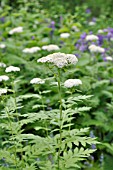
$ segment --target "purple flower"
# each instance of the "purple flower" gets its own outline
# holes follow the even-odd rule
[[[93,17],[92,20],[92,22],[96,22],[97,18]]]
[[[83,44],[79,47],[79,49],[82,53],[83,52],[88,48]]]
[[[89,8],[87,8],[86,11],[86,13],[90,14],[91,13],[91,9]]]
[[[102,35],[98,35],[99,40],[98,38],[98,44],[99,46],[103,44],[103,42],[104,36]]]
[[[30,38],[33,40],[36,38],[33,36]]]
[[[83,40],[85,39],[87,34],[85,32],[81,34],[80,38]]]
[[[49,24],[49,28],[52,28],[53,31],[55,28],[55,21],[51,21],[50,26]]]
[[[93,132],[94,131],[90,131],[90,136],[91,138],[95,138],[95,136]]]
[[[1,17],[0,20],[3,24],[5,22],[5,18],[3,17]]]
[[[75,56],[78,58],[82,57],[79,55],[81,54],[76,53]]]

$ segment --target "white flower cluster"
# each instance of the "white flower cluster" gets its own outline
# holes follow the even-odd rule
[[[25,48],[23,51],[25,53],[34,53],[41,50],[41,48],[39,47],[33,47],[29,48]]]
[[[43,50],[52,51],[59,50],[60,49],[57,45],[52,44],[43,46],[42,47]]]
[[[99,28],[98,33],[102,34],[100,33],[104,33],[104,30],[100,29]]]
[[[70,37],[70,33],[61,33],[60,36],[60,38],[66,38]]]
[[[0,96],[3,94],[7,93],[7,89],[1,88],[0,89]]]
[[[91,51],[92,53],[95,52],[100,53],[104,53],[105,51],[105,49],[101,47],[97,46],[93,44],[89,46],[90,53]]]
[[[0,48],[5,48],[7,46],[4,44],[0,44]]]
[[[52,63],[59,68],[63,68],[63,67],[68,65],[69,64],[75,64],[79,61],[78,60],[76,56],[72,54],[68,54],[57,52],[59,53],[55,53],[45,56],[47,57],[43,57],[37,60],[37,62],[46,63]]]
[[[67,88],[71,88],[75,86],[81,85],[82,83],[83,82],[79,79],[69,79],[64,82],[64,86]]]
[[[9,80],[9,77],[5,75],[1,75],[3,76],[0,76],[0,82]]]
[[[77,32],[81,31],[77,28],[78,27],[74,25],[73,27],[72,25],[72,30],[76,32]]]
[[[9,31],[10,36],[11,35],[15,33],[19,33],[23,32],[23,27],[19,26],[20,27],[13,28],[13,29]]]
[[[18,68],[20,67],[10,66],[6,68],[5,72],[15,72],[20,71],[20,68]]]
[[[44,84],[45,82],[45,80],[38,78],[34,78],[29,82],[32,84]]]
[[[94,21],[91,21],[87,24],[90,26],[92,26],[96,24]]]
[[[7,64],[0,62],[0,67],[4,67],[3,68],[7,66],[5,65]]]
[[[98,40],[99,39],[98,36],[91,34],[93,35],[87,35],[85,39],[86,39],[86,41]]]
[[[111,56],[107,56],[104,58],[108,61],[113,61],[113,58]]]

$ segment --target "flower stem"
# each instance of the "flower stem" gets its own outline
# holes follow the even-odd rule
[[[58,83],[58,87],[59,99],[60,103],[59,107],[60,113],[60,127],[59,131],[60,135],[59,145],[58,156],[58,169],[60,170],[60,155],[61,151],[62,137],[62,102],[61,89],[61,83],[60,79],[61,75],[60,74],[60,70],[58,70],[58,80],[57,78]]]

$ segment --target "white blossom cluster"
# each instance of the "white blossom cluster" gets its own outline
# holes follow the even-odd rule
[[[86,41],[98,40],[99,39],[98,36],[91,34],[93,35],[87,35],[85,39],[86,39]]]
[[[61,33],[60,36],[60,38],[66,38],[70,37],[70,33]]]
[[[0,48],[5,48],[7,46],[4,44],[0,44]]]
[[[94,21],[91,21],[87,24],[90,26],[92,26],[96,24]]]
[[[31,54],[41,50],[41,48],[39,47],[30,47],[32,48],[27,48],[23,49],[23,52],[26,53],[31,53]]]
[[[82,83],[83,82],[79,79],[69,79],[64,82],[64,86],[67,88],[71,88],[75,86],[81,85]]]
[[[15,33],[19,33],[23,32],[23,27],[19,26],[20,27],[13,28],[13,29],[9,31],[10,36],[11,35]]]
[[[90,53],[91,51],[92,53],[95,52],[100,53],[104,53],[105,51],[105,49],[101,47],[97,46],[93,44],[89,46]]]
[[[57,52],[59,53],[55,53],[45,56],[47,57],[43,57],[37,60],[37,62],[46,63],[52,63],[59,68],[63,68],[63,67],[68,65],[69,64],[75,64],[79,61],[78,60],[76,56],[72,54],[68,54]]]
[[[3,88],[0,88],[0,96],[3,94],[7,93],[7,89]]]
[[[20,68],[18,67],[12,66],[10,66],[6,68],[5,71],[6,72],[15,72],[20,71]]]
[[[111,56],[107,56],[104,58],[108,61],[113,61],[113,58]]]
[[[104,30],[100,29],[99,28],[98,33],[102,34],[103,32],[104,34]]]
[[[9,80],[9,77],[5,75],[1,75],[3,76],[0,76],[0,82]]]
[[[52,44],[51,44],[49,45],[42,46],[42,50],[53,51],[61,49],[56,45]]]
[[[76,32],[79,32],[80,31],[78,27],[74,25],[73,27],[72,25],[72,30]]]
[[[44,84],[45,82],[45,80],[38,78],[34,78],[29,82],[32,84]]]
[[[5,65],[7,64],[0,62],[0,67],[4,67],[3,68],[7,66]]]

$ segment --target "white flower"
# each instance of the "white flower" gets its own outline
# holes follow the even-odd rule
[[[78,26],[72,26],[72,30],[76,31],[74,32],[79,32],[80,30],[76,27]]]
[[[90,52],[94,52],[103,53],[105,52],[105,49],[101,47],[97,46],[93,44],[89,46],[89,48]]]
[[[105,58],[106,60],[113,61],[113,58],[110,56],[106,56]]]
[[[98,33],[102,34],[100,33],[104,33],[105,32],[101,29],[99,29],[98,32]]]
[[[7,46],[4,44],[0,44],[0,48],[5,48]]]
[[[42,46],[42,49],[45,50],[49,51],[58,50],[60,49],[57,45],[52,44],[48,45]]]
[[[10,66],[6,68],[5,72],[13,72],[20,71],[20,68],[18,67],[12,66]]]
[[[61,33],[60,36],[62,38],[67,38],[71,35],[68,33]]]
[[[22,51],[25,53],[34,53],[42,49],[39,48],[41,47],[33,47],[29,48],[26,48]]]
[[[87,24],[90,26],[92,26],[96,24],[96,23],[92,21]]]
[[[113,37],[112,38],[111,36],[110,41],[113,41]]]
[[[5,81],[9,80],[9,77],[5,75],[1,75],[3,76],[0,76],[0,83],[1,81]]]
[[[46,63],[47,62],[48,63],[52,63],[58,67],[58,68],[62,68],[67,65],[70,64],[76,64],[78,61],[77,57],[75,55],[71,54],[67,54],[58,52],[59,53],[55,53],[45,56],[47,57],[43,57],[37,60],[37,62]]]
[[[0,63],[0,67],[6,67],[6,64],[1,62]]]
[[[19,26],[19,27],[14,28],[8,32],[10,33],[8,34],[12,34],[11,35],[15,33],[19,33],[23,32],[23,27]]]
[[[34,78],[29,82],[32,84],[44,84],[45,82],[46,81],[39,78]]]
[[[79,79],[69,79],[64,82],[64,86],[68,88],[73,88],[71,87],[77,86],[82,84],[82,81]]]
[[[0,96],[3,94],[7,93],[7,89],[1,88],[0,89]]]
[[[87,35],[85,39],[86,39],[86,41],[98,40],[99,39],[98,36],[94,35]]]

